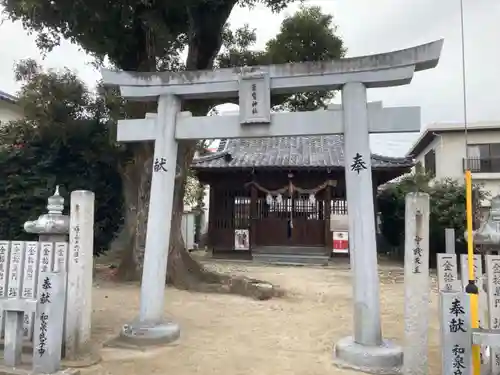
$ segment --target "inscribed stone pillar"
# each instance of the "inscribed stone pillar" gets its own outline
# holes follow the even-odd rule
[[[472,372],[472,359],[471,350],[472,346],[470,321],[471,323],[469,299],[464,292],[450,292],[440,291],[440,298],[441,345],[442,357],[442,369],[441,374],[446,375],[470,375]]]
[[[436,255],[438,256],[437,261],[438,291],[458,291],[462,290],[461,282],[458,278],[457,254],[446,254],[440,253]]]
[[[445,231],[445,245],[446,253],[453,254],[455,254],[455,229],[453,228],[446,228]]]
[[[486,325],[488,320],[487,317],[487,297],[483,285],[483,275],[482,258],[481,254],[474,254],[474,276],[475,282],[479,290],[479,296],[478,300],[479,308],[479,326],[485,329],[485,323]],[[465,289],[468,283],[469,278],[468,267],[468,254],[461,254],[460,258],[461,268],[461,274],[462,290],[466,290]]]
[[[23,268],[25,251],[25,242],[21,241],[11,241],[11,254],[8,271],[8,291],[7,298],[19,298],[21,294],[21,290],[23,274]]]
[[[342,95],[344,122],[344,149],[346,184],[349,227],[349,243],[353,276],[354,322],[354,341],[360,345],[377,346],[382,344],[380,315],[379,284],[376,244],[375,217],[373,199],[371,157],[369,142],[366,88],[362,83],[348,83],[343,87]]]
[[[26,242],[25,251],[25,256],[22,288],[22,292],[21,294],[22,298],[31,299],[36,298],[37,292],[39,261],[40,251],[39,242]],[[27,340],[31,341],[33,337],[34,313],[25,312],[24,317],[24,336]]]
[[[54,245],[54,262],[53,271],[56,272],[63,272],[67,273],[68,267],[68,243],[66,242],[56,242]]]
[[[9,241],[0,241],[0,300],[7,297],[8,270],[10,263],[10,245]],[[4,333],[4,327],[5,315],[4,311],[0,309],[0,337],[3,337]]]
[[[34,344],[33,347],[33,370],[35,374],[51,374],[60,370],[61,366],[61,352],[63,333],[63,325],[65,308],[66,280],[66,276],[65,272],[45,272],[40,274],[40,276],[38,288],[40,292],[38,300],[38,307],[36,312]]]
[[[403,374],[408,375],[424,375],[428,373],[428,337],[430,284],[429,283],[429,195],[425,193],[410,193],[406,195],[405,206],[405,268],[404,272],[405,298],[405,337]]]
[[[67,295],[67,306],[65,328],[65,358],[72,359],[90,350],[91,315],[92,311],[91,301],[93,276],[94,214],[94,204],[95,196],[93,192],[81,190],[71,192],[70,213],[70,223]]]
[[[166,322],[164,318],[164,299],[167,273],[168,249],[170,238],[175,180],[177,164],[177,142],[175,138],[175,125],[177,116],[180,109],[180,100],[171,94],[159,97],[156,130],[155,145],[147,230],[140,298],[140,310],[138,320],[124,326],[121,333],[122,337],[139,341],[155,343],[167,343],[179,338],[180,332],[178,325],[172,322]]]
[[[354,321],[354,336],[340,339],[335,346],[335,363],[341,366],[346,366],[380,374],[398,372],[402,363],[403,355],[400,347],[386,340],[382,340],[380,314],[379,285],[377,258],[374,204],[372,177],[371,155],[369,143],[368,114],[366,96],[366,87],[361,83],[352,82],[344,85],[342,91],[345,171],[349,228],[349,249],[353,283]]]
[[[500,330],[500,255],[486,255],[486,267],[487,287],[488,323],[489,328],[493,330]],[[490,347],[490,357],[491,373],[496,375],[500,373],[500,348]]]

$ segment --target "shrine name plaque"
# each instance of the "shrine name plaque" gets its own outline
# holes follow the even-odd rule
[[[264,124],[270,124],[271,120],[270,84],[269,74],[262,72],[250,72],[248,73],[243,73],[240,79],[239,86],[239,105],[240,123],[241,125]]]

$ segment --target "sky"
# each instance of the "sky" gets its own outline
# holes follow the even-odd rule
[[[463,100],[460,16],[460,0],[316,0],[304,1],[306,5],[321,6],[322,10],[333,15],[338,34],[343,38],[350,57],[391,51],[406,48],[444,38],[444,47],[438,67],[432,70],[416,73],[411,85],[393,88],[370,89],[368,93],[368,100],[382,100],[385,106],[420,106],[422,111],[422,126],[437,122],[464,122]],[[463,0],[464,10],[467,99],[468,122],[500,120],[500,21],[500,0]],[[99,73],[90,66],[90,58],[76,46],[66,42],[44,58],[39,53],[32,37],[19,24],[5,21],[0,26],[0,90],[15,94],[19,87],[14,78],[12,68],[16,61],[25,58],[34,58],[47,67],[54,68],[67,67],[75,71],[92,87],[100,77]],[[273,14],[261,5],[251,10],[236,8],[231,15],[229,21],[232,27],[236,28],[248,23],[257,30],[257,47],[261,47],[278,32],[282,19],[297,10],[299,4],[293,4],[280,14]],[[417,136],[413,134],[395,135],[373,135],[371,141],[372,151],[392,156],[403,156]]]

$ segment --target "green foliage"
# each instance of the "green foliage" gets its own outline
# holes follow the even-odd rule
[[[278,35],[268,43],[264,51],[254,51],[255,31],[246,26],[233,32],[229,31],[228,18],[235,5],[252,7],[260,2],[276,12],[284,8],[294,0],[194,0],[172,1],[119,0],[111,1],[29,0],[0,0],[4,13],[10,20],[22,22],[25,28],[36,35],[39,48],[43,51],[49,51],[66,39],[78,45],[85,51],[95,58],[97,66],[107,61],[116,68],[130,71],[183,70],[207,69],[267,63],[295,62],[339,58],[345,53],[341,40],[336,36],[331,16],[322,14],[319,7],[303,8],[295,15],[286,18]],[[144,161],[152,157],[152,147],[143,144],[131,143],[121,147],[132,155],[130,163],[121,164],[121,172],[127,192],[144,191],[136,185],[148,180],[150,171],[144,167]],[[112,90],[99,88],[104,97],[95,99],[90,112],[98,116],[100,110],[113,119],[126,117],[141,118],[151,109],[141,103],[124,103]],[[275,109],[300,110],[309,110],[324,106],[334,94],[329,92],[314,92],[294,95],[273,96],[272,102]],[[183,102],[183,109],[191,111],[195,115],[206,115],[215,106],[222,103],[212,100],[195,100]],[[143,212],[148,198],[143,195],[126,194],[125,210],[136,208],[135,213]],[[193,152],[183,152],[177,162],[181,167],[180,175],[186,176]],[[139,226],[129,223],[123,227],[130,231],[130,237],[139,235],[133,230]],[[52,116],[58,121],[52,121],[55,128],[58,123],[64,129],[62,117],[53,112]],[[193,151],[195,146],[194,142],[179,145]],[[109,133],[113,139],[116,128],[110,127]],[[134,243],[136,247],[141,242],[127,239],[127,243]],[[37,117],[28,125],[38,126]],[[110,147],[115,150],[114,141],[102,148]],[[71,107],[63,104],[63,111],[69,111]],[[183,61],[182,56],[187,50],[187,60]],[[196,194],[188,194],[187,201],[191,199]],[[127,214],[125,218],[130,219],[134,215]],[[101,116],[98,122],[103,123]]]
[[[430,182],[429,176],[418,172],[404,177],[398,182],[389,184],[380,190],[377,197],[378,208],[381,214],[381,232],[390,246],[398,248],[399,252],[396,256],[403,257],[405,222],[405,196],[411,192],[427,192],[430,196],[430,241],[431,263],[435,257],[431,255],[444,251],[444,236],[445,228],[455,228],[457,241],[461,239],[466,227],[465,190],[464,184],[459,181],[448,179]],[[473,192],[474,202],[473,206],[475,210],[473,214],[474,218],[479,218],[479,202],[487,197],[487,193],[478,185],[473,185]]]
[[[201,195],[201,199],[203,199],[204,191],[196,177],[192,175],[191,170],[187,178],[185,190],[184,200],[184,204],[189,206],[196,209]]]
[[[336,34],[337,28],[333,23],[333,16],[322,12],[320,7],[314,6],[312,7],[302,7],[294,14],[286,17],[283,21],[277,35],[266,43],[265,49],[261,51],[251,49],[256,41],[256,32],[247,25],[233,32],[229,28],[225,29],[223,36],[223,45],[221,53],[216,58],[216,67],[246,66],[290,63],[297,62],[310,62],[330,60],[343,57],[346,51],[343,42]],[[307,111],[324,108],[333,97],[335,93],[326,91],[298,93],[293,95],[273,95],[272,104],[275,110],[302,111]]]
[[[220,36],[223,27],[232,10],[236,5],[253,6],[259,3],[263,4],[278,12],[293,0],[192,0],[170,1],[118,0],[114,1],[32,0],[28,1],[14,0],[1,0],[0,4],[5,8],[5,12],[11,20],[20,20],[26,29],[36,32],[38,45],[42,50],[49,51],[59,44],[62,38],[81,46],[85,51],[103,61],[107,57],[112,63],[125,70],[152,70],[150,63],[163,59],[169,62],[179,61],[183,49],[186,44],[195,44],[207,52],[207,59],[215,55],[220,47]],[[195,67],[202,70],[208,66]]]
[[[96,195],[95,210],[95,253],[99,254],[106,249],[121,221],[122,211],[121,178],[117,171],[118,162],[124,157],[123,152],[109,141],[110,132],[105,120],[106,116],[95,97],[91,95],[83,83],[72,72],[44,72],[32,61],[27,61],[18,65],[15,77],[24,82],[19,101],[25,111],[26,119],[8,123],[0,129],[0,238],[9,239],[33,239],[33,235],[25,234],[22,228],[24,221],[36,219],[40,215],[46,213],[47,198],[53,194],[56,185],[61,185],[67,208],[69,204],[69,192],[82,189],[93,191]]]
[[[268,63],[277,64],[299,62],[312,62],[336,59],[343,57],[346,51],[342,40],[336,34],[337,28],[333,23],[333,16],[329,14],[324,14],[319,6],[301,7],[298,12],[284,19],[279,32],[277,36],[269,41],[266,46],[265,57]],[[289,97],[283,96],[277,96],[273,98],[273,104],[281,110],[290,110],[309,111],[324,107],[334,96],[334,92],[322,91],[314,91],[316,92],[298,93]]]

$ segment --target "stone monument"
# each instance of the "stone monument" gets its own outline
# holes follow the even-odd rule
[[[491,199],[490,208],[487,218],[483,221],[478,229],[473,232],[473,240],[475,245],[480,245],[482,251],[500,251],[500,194]],[[466,242],[468,238],[467,230],[464,234]]]
[[[178,325],[164,320],[164,296],[174,184],[176,172],[177,141],[182,140],[340,134],[344,134],[345,147],[344,152],[349,218],[349,241],[353,276],[354,322],[354,335],[341,340],[335,345],[335,362],[340,365],[379,372],[390,371],[401,364],[403,349],[382,339],[380,316],[379,288],[369,133],[402,132],[415,132],[420,130],[420,109],[416,107],[383,108],[381,103],[367,103],[367,89],[405,85],[411,82],[414,72],[433,68],[438,64],[443,40],[391,53],[329,61],[234,68],[211,71],[146,73],[102,71],[104,84],[120,86],[121,95],[128,100],[158,100],[158,112],[143,119],[119,121],[117,139],[123,142],[155,141],[153,172],[139,315],[138,319],[122,329],[122,336],[137,342],[171,342],[181,334]],[[271,113],[269,97],[273,94],[289,94],[319,90],[342,90],[342,108],[292,113]],[[224,98],[239,97],[240,113],[235,116],[209,116],[193,117],[190,113],[180,112],[181,99]]]
[[[403,374],[408,375],[428,375],[428,337],[430,288],[429,277],[429,195],[425,193],[410,193],[405,198],[405,268],[404,272],[405,296],[405,334]]]
[[[482,263],[480,254],[475,254],[475,272],[476,284],[479,289],[479,304],[480,326],[492,330],[500,330],[500,324],[500,291],[498,288],[500,277],[500,255],[491,255],[491,253],[500,251],[500,195],[497,195],[491,199],[489,212],[485,220],[482,221],[479,228],[473,232],[473,243],[479,247],[481,253],[486,253],[485,272],[483,275]],[[482,347],[483,356],[483,360],[488,363],[492,374],[496,374],[500,373],[500,347]],[[465,287],[467,281],[467,265],[465,264],[462,271],[462,279]],[[465,241],[469,240],[467,230],[464,234]],[[462,262],[467,261],[464,256]]]
[[[91,336],[91,330],[93,271],[94,231],[94,211],[95,193],[85,190],[71,191],[70,202],[70,221],[67,286],[67,305],[66,318],[64,330],[65,359],[74,360],[90,355],[89,364],[99,361],[99,356],[93,353],[90,340]]]
[[[70,200],[70,216],[63,214],[64,206],[64,199],[59,192],[59,186],[57,186],[54,195],[48,198],[48,213],[40,215],[37,220],[25,222],[24,226],[25,232],[38,234],[41,248],[40,263],[40,272],[51,271],[47,268],[47,264],[54,264],[53,271],[58,272],[64,272],[67,285],[67,295],[66,304],[72,308],[68,309],[65,305],[63,333],[63,352],[66,360],[77,360],[82,363],[96,363],[100,359],[90,346],[91,316],[92,312],[91,297],[93,278],[94,203],[95,197],[94,192],[82,190],[72,192]],[[26,247],[33,243],[36,247],[36,242],[27,242]],[[25,317],[25,321],[32,321],[31,317]]]

